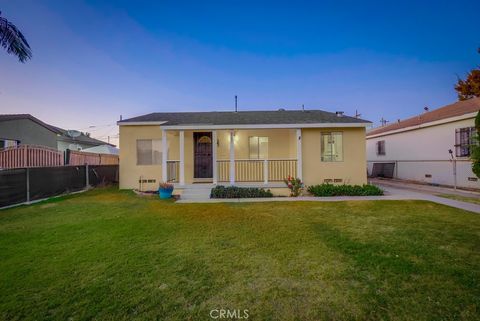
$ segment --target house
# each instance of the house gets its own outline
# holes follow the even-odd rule
[[[47,124],[35,117],[29,114],[0,114],[0,148],[21,145],[37,145],[44,146],[63,151],[67,149],[78,150],[106,144],[113,146],[102,141],[95,139],[84,133],[76,132],[78,137],[71,137],[70,132],[61,128]]]
[[[367,182],[366,167],[365,139],[366,127],[371,123],[361,119],[345,116],[341,112],[333,113],[320,110],[293,111],[281,109],[276,111],[206,112],[189,112],[155,113],[119,121],[120,133],[120,189],[157,189],[159,181],[172,181],[180,191],[196,183],[267,187],[273,189],[284,188],[283,179],[290,175],[301,178],[307,186],[327,182],[342,184],[363,184]]]
[[[94,147],[85,148],[81,151],[86,152],[102,154],[118,155],[119,153],[119,149],[111,145],[107,144],[103,144],[103,145],[94,146]]]
[[[457,186],[469,188],[480,188],[480,183],[471,170],[470,147],[474,142],[473,138],[475,131],[475,118],[480,108],[480,97],[458,102],[431,111],[427,110],[423,113],[407,119],[398,121],[387,126],[375,128],[367,133],[367,148],[368,170],[371,176],[383,176],[434,184],[446,185],[451,186],[455,185],[455,176]],[[454,175],[454,164],[456,168],[456,175]]]

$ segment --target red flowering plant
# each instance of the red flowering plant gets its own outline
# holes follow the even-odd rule
[[[292,197],[296,197],[299,196],[304,186],[304,185],[300,179],[301,178],[295,178],[291,176],[288,176],[284,181],[288,188],[289,188],[291,192],[290,196]]]

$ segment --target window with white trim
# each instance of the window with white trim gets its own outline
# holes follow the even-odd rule
[[[321,133],[321,161],[328,162],[332,162],[343,161],[343,132],[327,132],[325,133]]]
[[[267,137],[253,136],[249,137],[249,158],[252,159],[268,159],[268,144],[269,138]]]
[[[136,146],[137,150],[137,165],[158,165],[162,163],[162,144],[161,140],[155,139],[156,140],[148,139],[139,139]]]

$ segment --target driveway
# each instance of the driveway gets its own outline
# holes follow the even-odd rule
[[[447,194],[480,199],[480,193],[471,191],[455,190],[451,188],[417,184],[409,183],[398,180],[373,179],[369,182],[380,187],[384,190],[386,195],[393,197],[412,199],[426,200],[445,205],[477,213],[480,213],[480,205],[436,196],[440,194]]]

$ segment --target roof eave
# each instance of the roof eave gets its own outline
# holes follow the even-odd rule
[[[160,126],[166,130],[176,130],[223,129],[273,129],[306,128],[336,128],[340,127],[347,128],[364,128],[370,126],[371,122],[366,122],[344,123],[340,122],[332,123],[301,123],[279,124],[225,124],[215,125],[209,124],[201,125],[203,124],[181,125],[162,125],[167,122],[118,122],[118,126],[131,126],[154,125]]]
[[[430,127],[444,124],[467,119],[475,118],[478,112],[474,112],[458,116],[450,117],[438,120],[411,126],[395,129],[388,130],[377,133],[373,132],[369,133],[367,131],[367,139],[375,138],[390,135],[396,134],[409,131]]]

